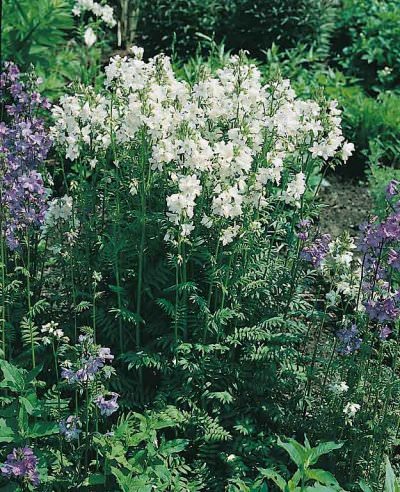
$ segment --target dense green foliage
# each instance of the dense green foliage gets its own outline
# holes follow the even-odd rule
[[[336,9],[332,0],[276,0],[268,2],[256,2],[245,0],[229,0],[224,2],[213,0],[202,1],[196,0],[152,1],[146,0],[141,2],[138,27],[138,41],[151,55],[161,50],[169,52],[173,49],[181,56],[187,56],[195,53],[197,46],[202,40],[204,36],[214,39],[218,42],[225,40],[227,48],[236,51],[243,49],[248,50],[252,56],[261,56],[273,43],[277,43],[283,48],[291,48],[300,43],[313,44],[325,54],[329,45],[330,35],[333,30]]]

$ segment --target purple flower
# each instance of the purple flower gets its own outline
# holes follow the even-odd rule
[[[37,468],[38,460],[31,448],[27,447],[22,448],[14,448],[12,453],[9,454],[5,463],[0,468],[2,474],[8,478],[16,478],[34,486],[38,486],[40,482]]]
[[[51,145],[51,140],[39,113],[47,108],[47,103],[43,105],[44,100],[21,80],[21,75],[17,67],[8,62],[0,76],[0,103],[3,103],[6,110],[5,122],[0,124],[0,150],[2,157],[0,164],[0,183],[2,190],[0,209],[2,215],[1,219],[9,248],[14,249],[18,248],[21,238],[25,235],[28,228],[43,225],[47,202],[48,194],[44,187],[42,178],[38,170],[46,158]]]
[[[386,190],[386,195],[387,199],[389,199],[394,196],[398,194],[399,191],[398,186],[400,183],[396,180],[392,179],[388,184]]]
[[[66,440],[69,441],[77,439],[81,431],[79,427],[81,424],[79,418],[75,416],[71,415],[66,419],[62,420],[59,425],[61,435],[64,435]]]
[[[112,397],[107,399],[106,398],[105,396],[100,396],[96,399],[96,403],[98,407],[100,410],[101,415],[108,416],[112,415],[114,412],[118,410],[119,406],[117,402],[119,395],[113,392],[108,395]]]
[[[393,249],[390,249],[388,255],[388,264],[392,266],[392,268],[397,269],[395,270],[400,270],[400,252]]]
[[[391,321],[395,321],[400,315],[400,311],[396,304],[396,296],[392,297],[388,297],[376,300],[369,300],[364,303],[366,311],[371,320],[376,320],[379,322]]]
[[[301,257],[305,260],[309,262],[316,268],[320,266],[322,262],[325,258],[329,251],[329,244],[331,240],[331,236],[328,234],[324,234],[317,237],[311,245],[304,247],[301,253]]]
[[[389,336],[392,332],[391,328],[389,326],[385,325],[386,326],[381,327],[379,334],[379,337],[381,341],[385,341]]]
[[[311,220],[307,219],[302,219],[298,222],[297,226],[298,232],[297,231],[297,236],[300,240],[304,241],[308,239],[309,233],[309,229],[311,226]]]
[[[348,355],[359,349],[361,345],[361,339],[358,335],[358,327],[354,324],[349,328],[343,328],[337,332],[336,336],[339,342],[338,352],[343,355]]]
[[[99,350],[98,354],[100,359],[104,362],[106,362],[108,359],[111,363],[113,361],[114,357],[111,353],[110,348],[105,347],[101,347]]]
[[[105,365],[107,361],[111,362],[114,358],[109,348],[105,347],[100,347],[97,352],[97,357],[86,353],[90,351],[90,347],[93,343],[93,338],[89,336],[80,335],[78,340],[84,348],[86,355],[81,357],[80,364],[75,371],[67,368],[64,368],[61,373],[61,377],[67,380],[70,385],[77,382],[85,382],[93,380],[95,376]]]

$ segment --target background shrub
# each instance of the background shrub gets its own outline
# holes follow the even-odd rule
[[[400,82],[400,0],[345,0],[338,19],[338,24],[335,36],[335,48],[339,64],[349,74],[359,77],[363,82],[364,87],[369,91],[377,91],[383,88],[395,88]]]
[[[251,55],[264,56],[263,52],[275,42],[284,48],[294,47],[299,43],[316,44],[324,53],[328,52],[330,34],[333,29],[336,9],[333,0],[273,0],[269,2],[255,2],[247,0],[207,0],[203,1],[195,0],[146,0],[141,4],[138,27],[138,41],[150,55],[161,50],[171,52],[172,45],[179,55],[186,57],[194,53],[203,36],[214,37],[218,41],[225,39],[227,48],[235,50],[246,49]]]

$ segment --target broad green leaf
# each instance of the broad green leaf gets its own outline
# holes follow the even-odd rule
[[[189,441],[185,439],[176,439],[161,444],[160,448],[159,449],[159,453],[169,455],[183,451],[189,443]]]
[[[84,481],[82,485],[84,486],[99,485],[104,485],[105,483],[105,477],[103,474],[99,473],[93,473],[95,474],[91,474],[88,478],[87,477]]]
[[[287,484],[283,477],[275,470],[273,469],[260,469],[259,471],[262,476],[263,477],[267,479],[272,480],[278,487],[281,491],[285,491]]]
[[[12,428],[8,426],[5,419],[0,419],[0,442],[5,442],[10,443],[15,441],[17,436]]]
[[[343,443],[328,442],[324,442],[309,450],[307,454],[307,461],[310,466],[316,463],[322,455],[327,454],[334,450],[340,449],[343,445]]]
[[[0,387],[6,387],[17,392],[24,390],[24,377],[23,370],[18,368],[15,366],[4,360],[0,360],[0,369],[2,370],[4,379],[0,384]]]
[[[320,484],[316,484],[313,486],[308,486],[304,488],[303,487],[303,492],[337,492],[338,489],[335,487],[329,486],[325,486]]]
[[[369,486],[363,479],[359,481],[359,485],[362,491],[363,492],[373,492],[370,486]]]
[[[25,396],[20,396],[19,399],[20,402],[24,407],[26,411],[29,415],[32,415],[39,416],[41,412],[41,408],[42,406],[35,393],[31,393]]]
[[[29,372],[26,376],[26,378],[25,378],[27,383],[32,382],[38,375],[42,370],[43,368],[43,364],[40,364],[30,371]]]
[[[384,491],[387,492],[400,492],[400,485],[398,480],[396,477],[388,457],[386,457],[385,460],[385,482]]]
[[[304,466],[305,464],[308,453],[306,449],[299,443],[293,439],[289,439],[288,442],[283,442],[278,438],[277,442],[279,446],[286,450],[292,460],[299,468]]]
[[[315,480],[321,484],[326,485],[334,485],[338,487],[339,487],[339,484],[334,476],[329,472],[322,469],[313,469],[309,470],[306,470],[306,476],[308,479]]]
[[[30,427],[27,436],[31,438],[43,437],[44,436],[55,434],[59,432],[59,425],[53,422],[37,422]]]

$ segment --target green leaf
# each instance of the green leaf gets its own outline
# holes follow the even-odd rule
[[[129,492],[133,490],[137,490],[132,488],[133,484],[133,479],[128,475],[124,475],[122,471],[115,467],[111,467],[111,470],[113,474],[117,480],[118,484],[123,492]]]
[[[55,434],[59,432],[59,425],[55,423],[51,422],[37,422],[32,426],[30,427],[27,436],[31,438],[43,437],[44,436]]]
[[[0,387],[6,387],[17,392],[23,391],[24,387],[24,377],[23,370],[18,368],[15,366],[4,360],[0,360],[0,368],[3,372],[4,380],[0,383]]]
[[[5,419],[0,419],[0,442],[5,442],[9,443],[14,442],[16,438],[16,434],[12,428],[8,426]]]
[[[306,477],[312,480],[314,480],[324,485],[334,485],[338,487],[339,487],[339,484],[334,476],[329,472],[322,469],[313,469],[311,470],[306,470]]]
[[[33,381],[43,369],[43,364],[40,364],[33,369],[27,374],[25,379],[27,383],[29,383]]]
[[[283,477],[275,470],[273,469],[259,469],[259,471],[262,476],[263,477],[273,481],[278,487],[281,491],[285,491],[287,484]]]
[[[306,449],[299,443],[293,439],[289,439],[288,442],[282,442],[279,437],[277,442],[279,446],[286,450],[289,455],[294,463],[299,467],[303,467],[306,461],[308,453]]]
[[[334,450],[339,449],[343,446],[343,443],[328,442],[324,442],[309,450],[307,454],[307,460],[308,464],[312,465],[316,463],[322,455],[327,454]]]
[[[19,399],[20,402],[24,407],[27,413],[30,415],[40,416],[42,406],[35,393],[31,393],[25,396],[20,396]]]
[[[162,454],[169,455],[183,451],[189,443],[189,441],[185,439],[176,439],[161,444],[159,451]]]
[[[387,456],[385,459],[385,482],[384,491],[387,492],[399,492],[400,490],[400,486],[398,481],[394,473],[393,469],[389,460]]]
[[[99,473],[93,473],[95,474],[91,474],[88,478],[86,478],[82,484],[83,486],[100,485],[104,485],[105,483],[105,477],[103,474]]]
[[[370,486],[369,485],[363,479],[359,481],[359,485],[362,492],[373,492]]]

